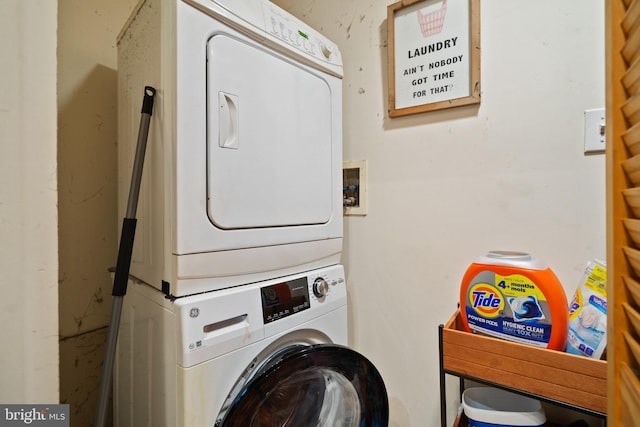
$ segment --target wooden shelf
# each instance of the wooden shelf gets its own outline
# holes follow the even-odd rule
[[[464,414],[460,414],[462,415],[457,416],[452,427],[468,427],[469,423],[468,419]]]
[[[480,335],[469,333],[463,330],[459,309],[441,329],[440,339],[441,389],[444,385],[442,375],[449,374],[497,386],[555,404],[601,417],[606,417],[607,407],[607,362],[570,354],[563,352],[534,347]]]

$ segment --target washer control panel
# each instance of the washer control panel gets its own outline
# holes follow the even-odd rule
[[[330,304],[334,300],[338,300],[342,298],[345,287],[344,275],[342,267],[333,268],[318,270],[306,276],[288,278],[261,286],[260,291],[264,324],[267,324],[310,309],[321,309],[323,305]]]
[[[260,289],[261,292],[263,319],[266,324],[297,313],[310,308],[309,287],[307,281],[307,277],[303,277],[295,279],[288,280],[265,286]]]
[[[344,269],[340,264],[307,272],[190,296],[181,297],[169,303],[177,319],[178,339],[179,344],[178,363],[184,367],[188,367],[276,334],[298,327],[312,320],[333,313],[342,308],[346,311],[347,296]]]

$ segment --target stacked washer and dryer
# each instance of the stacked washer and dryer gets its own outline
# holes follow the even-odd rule
[[[140,98],[146,85],[157,89],[138,207],[138,225],[127,294],[124,301],[114,374],[114,420],[116,426],[292,426],[296,427],[331,426],[385,427],[388,423],[388,400],[382,377],[368,359],[347,347],[347,295],[344,268],[339,264],[342,247],[342,59],[337,45],[267,0],[141,0],[118,38],[119,212],[124,214],[138,128]]]

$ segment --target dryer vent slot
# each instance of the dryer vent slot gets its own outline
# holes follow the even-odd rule
[[[204,326],[202,330],[206,333],[209,333],[219,331],[233,326],[245,322],[248,316],[246,313],[242,315],[238,316],[221,321],[209,324]]]

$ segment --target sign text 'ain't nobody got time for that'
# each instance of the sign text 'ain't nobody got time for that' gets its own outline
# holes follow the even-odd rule
[[[399,109],[470,96],[470,63],[469,4],[465,1],[457,1],[437,0],[417,3],[398,12],[395,17],[394,33],[395,45],[395,108]]]

